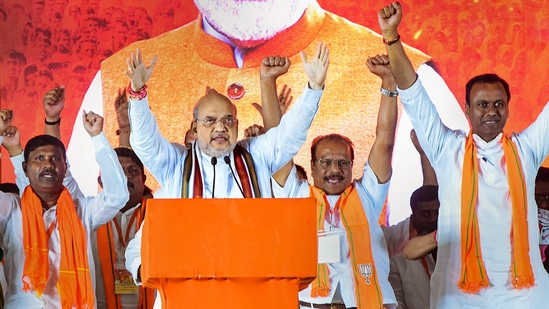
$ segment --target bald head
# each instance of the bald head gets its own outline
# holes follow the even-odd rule
[[[234,117],[237,117],[237,110],[235,105],[231,102],[229,98],[221,94],[214,89],[207,86],[205,95],[198,100],[193,109],[193,117],[196,121],[196,119],[200,119],[199,116],[199,112],[200,106],[204,105],[208,105],[210,102],[219,100],[220,101],[225,101],[226,103],[231,105],[234,111]]]
[[[194,120],[192,130],[196,137],[196,141],[199,149],[209,156],[214,157],[219,157],[227,155],[233,150],[236,145],[238,134],[238,126],[236,106],[225,96],[221,94],[214,89],[210,89],[203,97],[199,99],[194,108],[193,113]]]

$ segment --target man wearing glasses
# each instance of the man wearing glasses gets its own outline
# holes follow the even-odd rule
[[[128,69],[126,73],[131,81],[129,92],[130,101],[129,112],[131,128],[130,142],[133,149],[161,186],[161,193],[154,197],[181,198],[238,198],[271,197],[271,176],[295,156],[306,139],[307,132],[318,109],[329,64],[329,53],[326,44],[319,43],[313,58],[309,61],[306,55],[302,53],[303,64],[310,81],[303,94],[294,105],[282,118],[279,125],[271,129],[263,135],[238,142],[238,123],[236,106],[226,97],[213,89],[207,89],[207,93],[197,102],[193,110],[193,123],[191,129],[196,139],[189,149],[182,145],[172,144],[161,135],[155,118],[148,105],[147,83],[152,73],[156,60],[155,56],[148,67],[144,64],[139,50],[128,59]],[[141,236],[140,230],[126,249],[126,267],[139,282]]]
[[[381,103],[379,108],[376,131],[376,137],[365,165],[363,177],[353,181],[354,146],[350,139],[337,133],[317,137],[313,140],[311,148],[311,174],[314,181],[313,187],[297,177],[295,168],[287,175],[274,174],[273,190],[276,197],[314,197],[317,203],[317,220],[319,259],[317,278],[305,289],[299,293],[300,308],[392,308],[396,307],[396,300],[388,279],[389,263],[386,244],[383,233],[377,221],[383,208],[391,175],[391,161],[397,118],[397,92],[386,55],[368,58],[366,63],[370,71],[381,78]]]

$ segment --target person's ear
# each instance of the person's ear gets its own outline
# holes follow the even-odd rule
[[[28,178],[27,171],[27,164],[26,162],[22,162],[22,167],[25,174]]]
[[[191,128],[192,132],[196,134],[197,132],[197,125],[196,120],[194,123],[193,121]]]
[[[103,188],[103,184],[102,181],[101,176],[98,176],[97,180],[101,188]]]

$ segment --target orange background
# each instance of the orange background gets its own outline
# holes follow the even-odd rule
[[[15,110],[13,124],[20,127],[23,145],[30,137],[43,132],[42,96],[55,85],[65,85],[67,98],[62,125],[62,137],[67,145],[77,112],[87,87],[98,70],[101,61],[132,42],[157,35],[195,20],[198,13],[191,0],[134,1],[122,0],[0,0],[0,52],[2,56],[0,78],[1,93],[0,108]],[[464,100],[464,84],[469,78],[482,72],[493,71],[509,81],[512,95],[510,117],[507,127],[508,132],[521,130],[534,120],[549,98],[549,86],[546,82],[548,73],[549,5],[546,1],[472,1],[445,1],[407,0],[402,2],[405,14],[400,30],[404,42],[425,52],[435,60],[438,70],[462,105]],[[389,2],[383,1],[351,0],[340,1],[318,0],[319,4],[327,10],[379,32],[375,11]],[[1,181],[13,181],[14,176],[6,152],[2,149]],[[12,50],[22,53],[25,59],[24,63],[17,63],[5,56]]]

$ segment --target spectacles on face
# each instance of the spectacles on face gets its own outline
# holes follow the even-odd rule
[[[350,168],[353,162],[352,160],[343,160],[321,159],[317,159],[316,161],[320,163],[320,165],[324,168],[328,168],[332,166],[333,164],[337,164],[337,166],[343,169],[347,169]]]
[[[538,205],[541,205],[545,200],[545,203],[549,204],[549,195],[535,195],[535,200]]]
[[[213,117],[206,117],[203,119],[197,119],[194,121],[202,121],[205,127],[212,127],[216,125],[219,120],[225,127],[234,127],[237,121],[236,117],[230,116],[225,116],[221,118]]]

